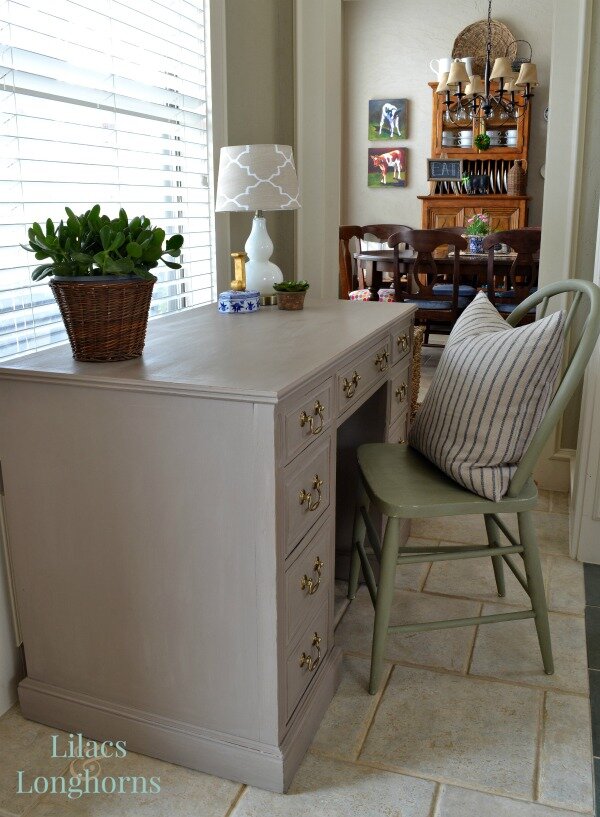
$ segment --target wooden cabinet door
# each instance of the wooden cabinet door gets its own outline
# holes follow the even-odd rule
[[[464,226],[464,208],[449,204],[447,205],[440,204],[429,208],[426,229],[443,229],[451,227]]]

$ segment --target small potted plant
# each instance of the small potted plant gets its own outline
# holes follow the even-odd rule
[[[304,280],[299,281],[286,281],[272,285],[277,294],[278,308],[284,310],[302,310],[306,293],[309,287],[309,283]]]
[[[117,219],[100,214],[100,204],[96,205],[78,217],[70,208],[66,208],[67,218],[56,225],[48,218],[44,228],[36,221],[28,231],[29,245],[21,245],[41,262],[31,274],[35,281],[53,275],[50,285],[64,321],[75,359],[83,361],[116,361],[139,357],[143,351],[152,289],[157,279],[151,272],[161,262],[173,269],[180,269],[182,264],[164,259],[165,255],[175,259],[180,256],[184,238],[178,233],[167,238],[163,229],[152,226],[148,218],[141,215],[130,220],[122,208]]]
[[[469,252],[473,254],[479,254],[483,253],[483,238],[490,233],[490,215],[486,212],[482,212],[473,215],[467,220],[466,233],[469,248]]]

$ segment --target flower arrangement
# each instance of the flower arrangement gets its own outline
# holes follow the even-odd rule
[[[485,236],[489,234],[491,229],[490,224],[490,217],[488,212],[482,212],[472,215],[467,221],[466,232],[468,236]]]

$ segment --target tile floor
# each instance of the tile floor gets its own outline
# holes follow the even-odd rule
[[[122,760],[105,761],[104,774],[160,776],[160,794],[68,798],[63,795],[28,795],[15,793],[15,770],[23,769],[28,782],[38,775],[65,775],[65,761],[49,759],[49,728],[24,720],[16,707],[0,719],[0,817],[134,817],[299,817],[311,813],[324,817],[564,817],[593,812],[591,735],[585,641],[585,604],[583,568],[565,557],[567,523],[565,498],[543,492],[537,516],[551,616],[557,672],[553,677],[544,676],[531,620],[389,638],[382,689],[373,698],[366,693],[373,612],[363,587],[349,607],[343,582],[337,583],[337,640],[345,651],[343,680],[287,796],[276,795],[133,754]],[[509,572],[507,598],[499,599],[495,593],[491,564],[473,561],[409,566],[398,570],[395,613],[405,621],[446,616],[477,616],[480,610],[504,610],[523,602],[523,592]],[[481,531],[468,520],[451,527],[442,519],[416,528],[412,536],[442,549],[446,541],[473,541]]]
[[[586,572],[587,608],[582,566],[568,559],[568,506],[565,496],[542,491],[536,517],[551,619],[556,666],[555,676],[544,676],[532,620],[401,636],[389,636],[383,681],[377,696],[367,695],[373,611],[364,587],[350,606],[345,596],[345,582],[336,583],[336,639],[345,651],[343,679],[287,796],[276,795],[137,755],[106,762],[103,774],[160,776],[160,794],[68,798],[63,795],[29,795],[15,793],[15,769],[23,769],[27,781],[38,775],[66,775],[71,769],[49,758],[49,736],[57,731],[24,720],[16,707],[0,719],[0,817],[223,817],[302,817],[310,813],[323,817],[521,817],[566,817],[593,813],[592,752],[585,633],[600,632],[600,568]],[[503,611],[524,603],[526,594],[508,570],[506,598],[497,598],[491,564],[472,560],[406,566],[397,572],[395,615],[404,622]],[[443,548],[445,543],[485,541],[484,522],[466,517],[413,522],[412,537],[420,543]],[[600,755],[600,648],[588,647],[592,696],[597,699],[593,755]],[[442,349],[426,347],[423,352],[421,400],[429,385]],[[594,759],[600,777],[600,757]]]

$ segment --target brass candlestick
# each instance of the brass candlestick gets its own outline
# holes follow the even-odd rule
[[[245,252],[234,252],[230,254],[234,261],[234,280],[231,281],[230,285],[230,289],[234,291],[246,291],[246,275],[245,266],[247,257]]]

